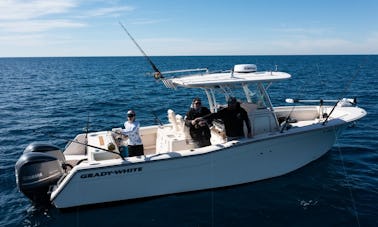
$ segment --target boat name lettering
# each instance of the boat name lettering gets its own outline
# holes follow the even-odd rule
[[[79,177],[82,178],[90,178],[99,177],[115,175],[122,174],[132,173],[136,172],[140,172],[142,171],[142,167],[137,167],[133,168],[121,169],[109,171],[97,172],[93,173],[89,173],[83,174]]]

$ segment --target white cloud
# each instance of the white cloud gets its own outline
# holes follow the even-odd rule
[[[44,37],[44,35],[40,34],[28,34],[26,35],[14,35],[0,36],[0,42],[3,44],[9,45],[10,44],[22,44],[28,41],[29,40],[35,40],[40,39]]]
[[[66,12],[73,7],[77,6],[77,3],[73,0],[34,0],[30,1],[12,0],[4,0],[0,2],[0,20],[24,20],[28,19],[37,18],[41,16]]]
[[[87,26],[87,23],[83,22],[86,18],[92,17],[113,16],[126,12],[134,10],[134,8],[130,6],[119,6],[105,7],[109,3],[104,3],[96,7],[85,5],[83,1],[79,0],[9,0],[0,0],[0,33],[7,33],[11,32],[18,33],[25,33],[42,32],[58,28],[77,28]]]
[[[27,21],[20,21],[4,22],[0,22],[0,30],[7,32],[27,33],[36,32],[42,32],[53,29],[60,28],[72,28],[83,27],[87,25],[83,23],[74,22],[67,20],[29,20]]]
[[[269,29],[274,32],[278,32],[287,35],[295,35],[293,36],[302,35],[300,36],[307,35],[323,35],[328,33],[332,31],[332,29],[330,28],[310,28],[292,27],[284,27],[280,28],[277,28]]]
[[[372,44],[377,44],[378,40],[374,41],[374,37],[378,38],[378,34],[376,37],[374,34],[364,38],[363,35],[357,36],[348,36],[342,33],[336,32],[336,30],[328,27],[307,28],[295,27],[289,27],[285,26],[280,28],[274,28],[267,30],[274,33],[272,38],[264,40],[270,47],[270,49],[274,48],[277,50],[277,54],[281,53],[292,54],[340,54],[363,53],[368,53],[373,51],[368,51],[370,45],[370,50],[374,49]]]
[[[374,48],[372,47],[377,48],[378,46],[378,32],[372,32],[368,38],[367,39],[367,43],[374,46],[371,47]]]
[[[350,48],[354,44],[347,40],[336,38],[323,38],[315,39],[317,38],[310,39],[312,38],[305,38],[307,39],[286,40],[272,41],[272,45],[277,49],[277,52],[282,52],[290,54],[296,54],[294,53],[303,54],[328,54],[335,53],[333,54],[345,53],[345,50]]]
[[[356,44],[350,47],[354,53],[363,54],[377,54],[378,52],[378,32],[371,31],[365,36],[367,37],[355,43]]]
[[[46,16],[51,16],[68,13],[74,8],[78,6],[77,0],[33,0],[29,1],[23,0],[4,0],[0,2],[0,32],[8,34],[9,33],[24,33],[43,32],[51,29],[60,28],[65,28],[82,27],[86,25],[83,23],[75,22],[68,19],[42,19]]]
[[[285,27],[281,28],[276,28],[268,30],[275,32],[274,38],[265,40],[270,41],[270,45],[277,49],[277,51],[289,54],[354,54],[373,53],[377,53],[378,49],[378,32],[371,32],[368,34],[356,34],[352,36],[337,32],[335,29],[327,28],[314,28]]]
[[[138,25],[156,24],[161,23],[167,21],[167,19],[136,19],[134,20],[129,24]]]
[[[127,12],[134,11],[133,7],[122,5],[115,6],[113,1],[106,2],[102,0],[93,5],[93,1],[75,0],[0,0],[0,46],[1,54],[5,56],[57,56],[74,55],[77,50],[76,55],[87,54],[88,50],[97,49],[104,40],[97,40],[95,45],[87,41],[93,37],[82,36],[82,33],[75,33],[67,30],[73,28],[77,28],[88,27],[90,23],[94,23],[90,19],[100,17],[113,16]],[[53,29],[60,29],[61,32],[57,34]]]
[[[135,10],[133,9],[135,8],[128,6],[119,6],[115,7],[111,7],[99,8],[94,10],[88,11],[86,15],[92,17],[102,16],[106,16],[116,14],[123,12],[127,12]]]

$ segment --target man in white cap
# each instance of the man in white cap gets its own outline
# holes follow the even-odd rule
[[[139,133],[139,129],[140,125],[139,121],[136,121],[136,115],[134,111],[130,109],[127,113],[127,121],[124,123],[125,129],[122,130],[122,134],[128,137],[128,149],[129,157],[135,156],[139,156],[144,154],[144,150],[141,138]]]

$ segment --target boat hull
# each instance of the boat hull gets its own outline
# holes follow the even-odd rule
[[[293,130],[282,133],[277,132],[268,137],[257,138],[250,140],[231,141],[224,145],[215,145],[208,148],[212,150],[200,152],[195,152],[191,155],[182,155],[177,152],[173,152],[161,155],[157,158],[147,156],[142,158],[133,157],[134,161],[124,161],[118,160],[117,164],[92,163],[85,167],[75,167],[71,172],[53,192],[50,199],[57,208],[65,208],[84,205],[132,199],[215,188],[247,183],[284,175],[297,169],[317,159],[326,153],[333,145],[340,131],[346,124],[323,127],[319,126],[311,130]]]

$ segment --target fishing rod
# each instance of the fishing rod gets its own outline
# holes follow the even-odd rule
[[[322,100],[324,99],[316,100],[304,100],[288,98],[284,100],[286,101],[284,102],[289,103],[320,103],[320,108],[321,110],[324,103],[325,102],[334,102],[338,100]],[[297,122],[292,120],[291,119],[291,115],[294,110],[295,106],[294,105],[289,114],[285,119],[284,123],[281,128],[280,133],[282,133],[287,126],[288,123],[292,123]]]
[[[48,135],[46,136],[57,139],[61,139],[66,141],[76,143],[82,145],[86,146],[84,147],[89,147],[97,149],[108,152],[118,155],[124,160],[125,160],[123,156],[120,153],[112,151],[107,149],[92,145],[73,140],[61,138],[62,137],[55,136],[50,133],[47,134],[39,131],[33,130],[33,132],[39,133],[44,135]]]
[[[290,112],[286,118],[285,117],[284,123],[281,128],[280,133],[284,133],[283,132],[287,127],[287,126],[291,121],[291,116],[296,106],[293,106]]]
[[[345,99],[341,98],[337,100],[337,101],[334,105],[330,112],[327,116],[325,120],[322,124],[324,126],[325,126],[329,119],[329,118],[335,109],[338,104],[343,100]],[[360,67],[355,75],[354,73],[354,76],[350,79],[346,85],[347,85],[344,89],[343,93],[342,91],[342,96],[340,97],[344,96],[344,95],[349,89],[352,83],[356,77],[359,72]],[[356,104],[355,103],[357,102],[356,97],[352,103]],[[350,99],[346,99],[347,101],[351,102],[350,101]]]
[[[155,118],[155,121],[158,122],[160,126],[163,126],[163,124],[156,114],[155,112],[151,112]]]
[[[85,143],[88,144],[88,140],[89,126],[89,113],[88,111],[87,120],[87,124],[85,130]],[[87,145],[85,148],[85,154],[87,154]]]
[[[288,115],[285,118],[284,122],[281,127],[280,132],[281,133],[283,133],[284,130],[287,129],[288,124],[291,123],[292,123],[291,116],[294,111],[296,107],[296,105],[293,105],[293,106],[290,111]],[[305,86],[303,85],[300,87],[299,94],[302,94],[304,92]],[[287,99],[284,101],[288,102],[286,101],[293,101],[294,104],[294,99],[292,100]]]
[[[150,58],[143,50],[136,41],[131,35],[123,24],[119,21],[119,23],[123,29],[133,42],[144,56],[155,72],[154,74],[154,78],[156,79],[160,79],[164,78],[164,77],[160,71],[152,61]]]

